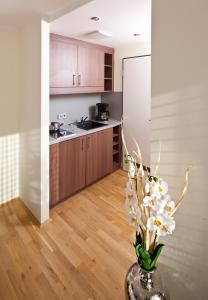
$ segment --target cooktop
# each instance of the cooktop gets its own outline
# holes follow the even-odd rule
[[[68,136],[74,133],[67,130],[61,129],[58,131],[50,131],[50,137],[57,139],[65,136]]]

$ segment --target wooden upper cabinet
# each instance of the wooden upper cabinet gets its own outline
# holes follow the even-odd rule
[[[109,129],[103,130],[86,136],[86,183],[87,185],[99,179],[112,172],[113,168],[113,129],[111,128]]]
[[[50,43],[50,95],[60,94],[89,93],[104,92],[104,81],[106,87],[106,79],[104,79],[104,68],[106,52],[113,55],[114,49],[81,41],[74,39],[53,34],[51,34]],[[108,91],[112,90],[108,82]]]
[[[59,162],[59,186],[60,200],[64,199],[81,189],[85,186],[85,137],[78,138],[72,139],[60,143],[59,156],[60,157]]]
[[[104,51],[95,47],[79,46],[78,47],[78,85],[84,87],[104,87]]]
[[[77,81],[77,54],[78,48],[76,45],[72,44],[67,40],[58,40],[55,38],[51,38],[50,51],[50,87],[55,88],[68,88],[73,87],[76,85]]]

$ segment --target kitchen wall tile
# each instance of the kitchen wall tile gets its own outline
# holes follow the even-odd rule
[[[67,118],[59,121],[67,124],[81,119],[82,116],[88,116],[88,118],[93,119],[95,118],[95,107],[96,103],[100,103],[101,101],[101,95],[99,94],[81,94],[77,95],[61,95],[51,96],[50,99],[50,122],[55,121],[57,121],[57,115],[60,113],[65,113],[67,114]]]
[[[102,94],[101,98],[101,102],[109,104],[109,106],[110,118],[116,120],[120,121],[123,114],[123,93],[121,92],[113,92],[111,93],[106,93]]]

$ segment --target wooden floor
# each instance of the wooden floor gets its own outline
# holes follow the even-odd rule
[[[127,174],[119,170],[52,209],[51,214],[51,222],[39,228],[22,203],[18,200],[0,206],[0,300],[11,300],[15,299],[24,300],[30,300],[35,299],[42,300],[64,299],[83,300],[101,299],[120,300],[124,299],[124,281],[126,272],[135,259],[134,251],[131,243],[134,241],[134,231],[128,226],[124,208],[124,187]]]

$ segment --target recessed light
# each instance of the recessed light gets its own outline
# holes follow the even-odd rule
[[[99,17],[91,17],[90,19],[94,21],[99,21],[100,20]]]
[[[134,35],[133,33],[133,36],[138,37],[141,35],[139,33],[135,33]]]

